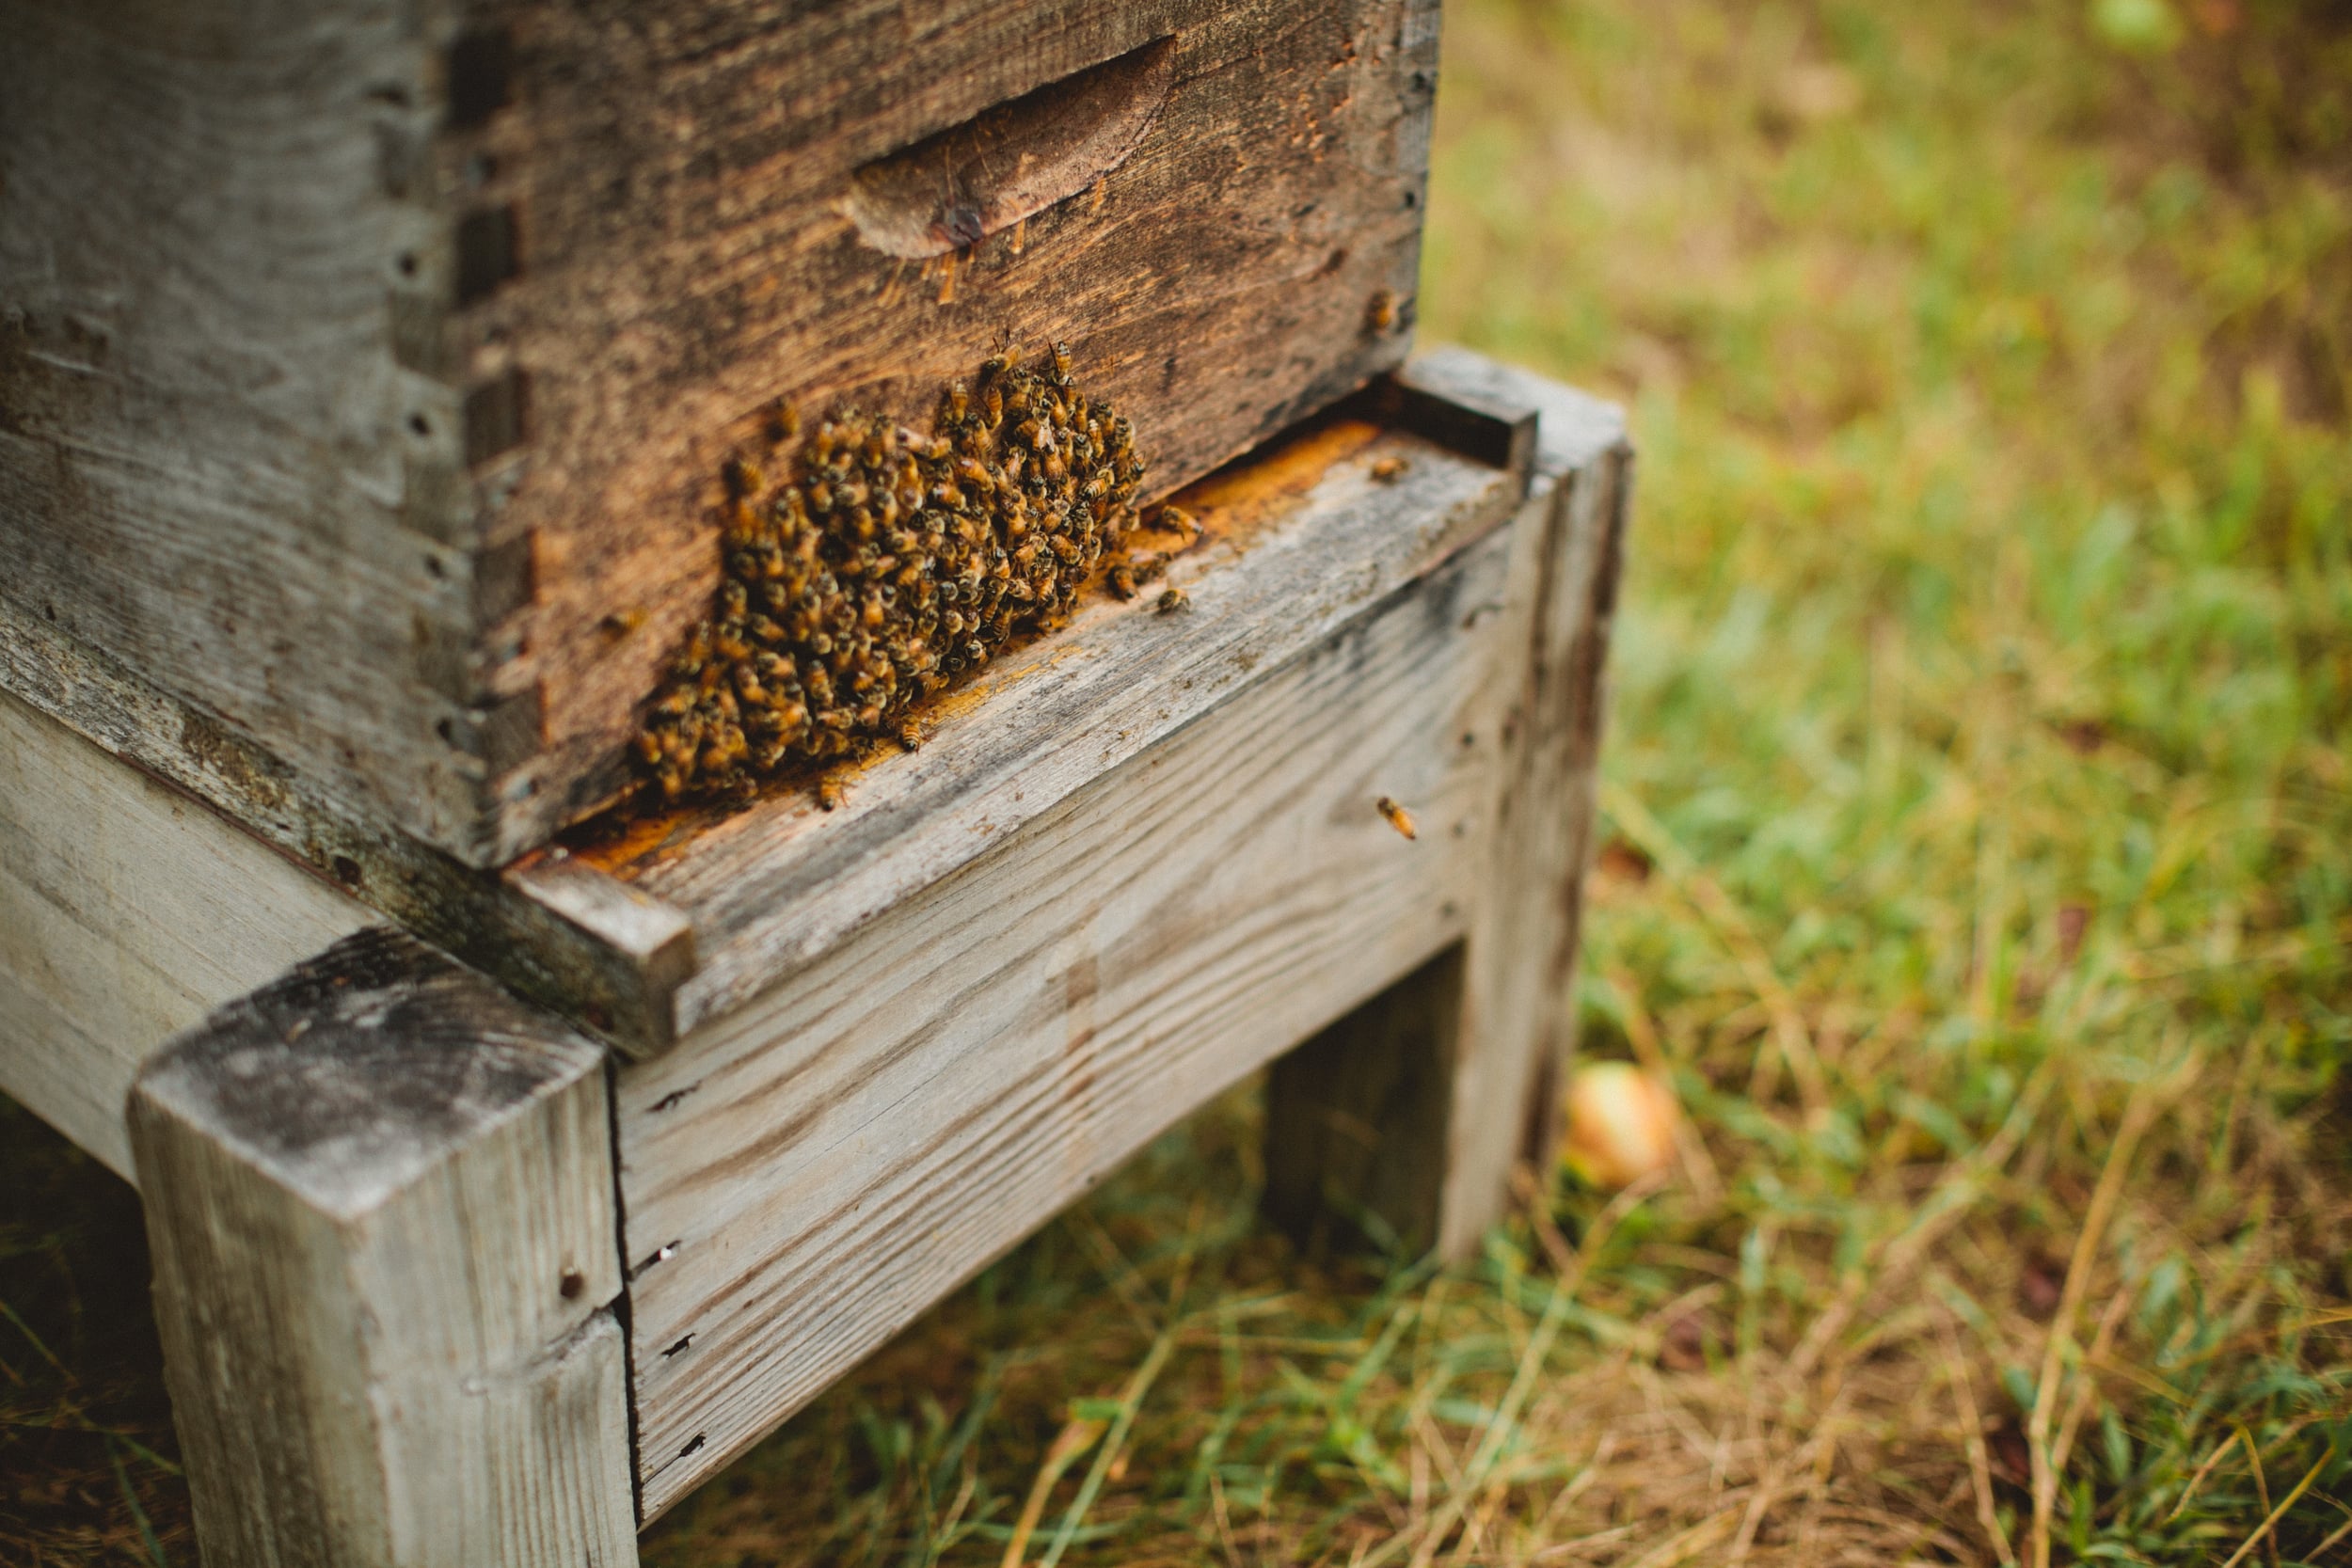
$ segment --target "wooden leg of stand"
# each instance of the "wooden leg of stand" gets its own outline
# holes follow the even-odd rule
[[[1512,1168],[1522,1160],[1548,1163],[1556,1135],[1558,1087],[1573,1042],[1573,983],[1603,705],[1602,672],[1616,589],[1631,455],[1611,422],[1595,438],[1554,457],[1515,529],[1509,594],[1496,627],[1495,719],[1502,732],[1486,843],[1483,894],[1467,941],[1279,1061],[1268,1085],[1266,1211],[1279,1225],[1311,1243],[1343,1228],[1433,1246],[1448,1259],[1468,1256],[1507,1206]],[[1547,440],[1556,425],[1583,437],[1581,399],[1559,421],[1545,408]]]
[[[624,1568],[636,1562],[624,1338],[611,1307],[620,1292],[606,1073],[599,1048],[408,938],[377,928],[347,939],[175,1038],[146,1067],[131,1095],[130,1128],[154,1258],[156,1307],[205,1560],[258,1568]]]

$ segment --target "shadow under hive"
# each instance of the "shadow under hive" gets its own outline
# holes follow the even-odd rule
[[[728,467],[723,578],[713,614],[691,630],[636,741],[636,761],[660,797],[748,792],[757,779],[788,765],[858,754],[887,735],[913,748],[921,738],[909,705],[987,659],[1017,632],[1060,626],[1100,562],[1136,527],[1132,499],[1145,469],[1127,420],[1074,385],[1067,344],[1036,368],[1000,353],[982,367],[975,391],[958,382],[943,396],[929,437],[881,416],[844,409],[824,420],[774,483],[759,464],[739,459]],[[796,435],[797,417],[785,407],[769,429],[771,447]],[[1136,565],[1114,567],[1114,588],[1132,594]]]

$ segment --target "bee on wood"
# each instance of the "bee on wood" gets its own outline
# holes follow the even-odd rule
[[[1397,319],[1397,306],[1395,297],[1390,290],[1380,289],[1371,295],[1367,303],[1365,321],[1366,329],[1374,335],[1388,332],[1395,324]]]
[[[1399,833],[1407,840],[1415,840],[1418,836],[1417,824],[1412,815],[1402,805],[1391,798],[1384,795],[1375,800],[1375,808],[1381,816]]]
[[[1162,592],[1156,602],[1156,610],[1163,614],[1187,609],[1191,606],[1189,597],[1181,587],[1169,586]]]
[[[819,780],[817,786],[817,798],[819,807],[826,812],[837,811],[847,801],[847,792],[843,785],[833,777],[827,776]]]
[[[1205,531],[1200,520],[1184,508],[1171,504],[1164,504],[1156,511],[1151,525],[1156,530],[1176,531],[1186,536],[1187,545],[1198,541]]]
[[[1378,459],[1370,466],[1370,477],[1376,482],[1383,483],[1394,483],[1408,470],[1410,464],[1408,458],[1391,455]]]
[[[869,756],[892,736],[911,751],[926,737],[909,705],[961,672],[980,667],[1016,637],[1065,625],[1091,572],[1137,520],[1131,499],[1144,468],[1129,421],[1073,384],[1071,348],[1057,343],[1042,362],[1023,365],[1006,340],[972,382],[943,387],[928,436],[855,408],[832,408],[801,445],[798,410],[781,399],[764,412],[762,456],[738,455],[721,471],[721,581],[710,614],[684,636],[628,751],[641,776],[638,799],[745,799],[758,777],[790,765]],[[1158,556],[1113,562],[1111,589],[1130,599],[1160,568]],[[607,617],[605,634],[616,640],[644,618]],[[828,810],[845,798],[835,782],[817,785]]]

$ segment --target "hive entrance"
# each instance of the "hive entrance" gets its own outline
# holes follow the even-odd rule
[[[922,436],[882,416],[836,410],[793,449],[799,421],[779,408],[761,453],[728,466],[721,586],[714,612],[689,634],[636,741],[636,762],[660,800],[740,792],[787,765],[859,754],[883,737],[916,744],[907,710],[914,702],[986,661],[1017,632],[1053,629],[1067,620],[1089,574],[1136,524],[1132,499],[1145,468],[1127,420],[1074,385],[1066,346],[1033,367],[999,354],[970,388],[959,382],[942,397],[931,435]]]

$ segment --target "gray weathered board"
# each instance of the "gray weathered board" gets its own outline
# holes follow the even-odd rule
[[[1460,436],[1503,467],[1439,446],[1398,425],[1348,417],[1321,422],[1184,493],[1204,535],[1167,574],[1191,599],[1188,610],[1161,613],[1154,594],[1089,604],[1065,630],[993,661],[986,675],[946,704],[932,738],[914,753],[891,749],[845,779],[847,803],[829,814],[804,790],[780,791],[735,816],[694,810],[568,841],[507,871],[509,884],[552,903],[559,888],[584,927],[588,877],[615,878],[669,910],[691,934],[696,967],[662,999],[649,984],[640,1016],[668,1033],[616,1040],[634,1053],[652,1053],[815,959],[868,919],[974,860],[1086,783],[1192,722],[1502,521],[1525,494],[1531,408],[1487,413]],[[1435,369],[1411,383],[1425,396],[1442,378]],[[1385,483],[1373,470],[1391,458],[1406,466]]]
[[[718,568],[712,502],[722,459],[773,399],[853,399],[912,414],[1007,339],[1031,353],[1071,339],[1082,382],[1133,417],[1158,492],[1188,481],[1400,359],[1409,338],[1437,45],[1437,0],[962,0],[919,8],[871,0],[815,10],[752,0],[672,0],[638,7],[469,0],[410,12],[357,0],[0,0],[0,527],[12,568],[0,580],[0,684],[270,832],[299,808],[298,851],[336,839],[398,844],[386,867],[339,843],[317,862],[447,882],[419,848],[473,866],[502,863],[610,797],[633,720],[678,631],[707,607]],[[390,913],[451,897],[362,885]]]
[[[620,1295],[607,1084],[601,1048],[400,932],[362,930],[213,1014],[147,1064],[130,1099],[131,1136],[146,1203],[166,1370],[207,1561],[281,1568],[620,1568],[636,1560],[624,1345],[610,1305]]]
[[[1339,418],[1210,490],[1211,543],[1178,565],[1194,609],[1105,608],[1046,642],[1025,675],[950,704],[930,747],[869,768],[842,815],[780,800],[734,817],[658,822],[623,847],[626,871],[789,861],[830,833],[865,845],[807,895],[831,924],[660,1055],[604,1076],[591,1043],[406,940],[365,927],[365,908],[168,786],[115,764],[44,717],[0,700],[24,797],[0,808],[0,892],[40,934],[0,944],[6,1085],[87,1144],[123,1146],[85,1085],[117,1085],[154,1042],[128,1037],[205,1008],[248,972],[293,974],[215,1013],[148,1067],[133,1103],[176,1400],[191,1428],[204,1537],[239,1560],[626,1564],[632,1480],[649,1518],[1179,1116],[1405,974],[1431,1026],[1378,1044],[1359,1020],[1343,1022],[1276,1083],[1268,1118],[1294,1200],[1335,1181],[1459,1256],[1494,1214],[1560,1049],[1629,459],[1614,410],[1468,355],[1425,362],[1414,385],[1447,388],[1455,452],[1379,424]],[[582,855],[546,863],[538,896],[596,923],[629,887]],[[1370,1191],[1323,1137],[1337,1116],[1409,1178]],[[1094,709],[1062,715],[1068,756],[1012,720],[1067,677]],[[1371,1043],[1417,1101],[1401,1114],[1342,1057]],[[980,815],[924,792],[924,760],[960,756]],[[231,1366],[262,1367],[283,1398],[258,1403]],[[185,958],[196,927],[225,932],[225,957]],[[1409,841],[1375,806],[1386,796],[1419,819]],[[866,866],[898,858],[903,880],[860,885]],[[1368,464],[1401,454],[1411,467],[1384,485]]]
[[[1615,412],[1464,357],[1438,367],[1502,407],[1548,405],[1537,485],[1493,527],[1431,559],[1207,708],[1000,834],[1000,840],[659,1058],[623,1068],[616,1100],[643,1489],[651,1517],[975,1270],[1084,1191],[1173,1119],[1467,934],[1472,979],[1427,1181],[1438,1244],[1458,1256],[1494,1216],[1530,1102],[1564,1040],[1558,942],[1572,942],[1588,804],[1580,785],[1552,798],[1554,754],[1589,757],[1601,703],[1592,650],[1604,642],[1629,472]],[[1383,795],[1407,805],[1422,836],[1408,842],[1375,808]],[[1378,490],[1348,489],[1348,511],[1390,515]],[[1378,561],[1363,531],[1334,561]],[[1131,721],[1156,713],[1157,697],[1119,704]]]
[[[380,917],[187,796],[116,760],[54,721],[0,691],[0,1090],[33,1108],[121,1176],[133,1174],[121,1107],[139,1065],[160,1041],[284,972],[290,965]]]
[[[1443,352],[1409,365],[1381,398],[1251,455],[1184,493],[1207,532],[1168,572],[1193,597],[1192,611],[1163,618],[1149,594],[1126,604],[1103,597],[1061,632],[1002,657],[982,678],[941,700],[931,741],[913,755],[890,749],[848,779],[848,805],[825,815],[806,789],[778,788],[746,813],[686,812],[636,824],[616,840],[598,828],[497,873],[477,871],[378,822],[359,819],[239,736],[159,699],[119,665],[70,644],[40,621],[0,623],[0,663],[32,700],[118,752],[207,800],[243,799],[239,819],[401,924],[637,1054],[655,1053],[814,958],[888,904],[951,872],[1089,777],[1199,716],[1261,671],[1304,648],[1507,514],[1525,487],[1530,409],[1483,394]],[[1392,483],[1375,480],[1372,467],[1389,456],[1408,464]],[[167,729],[176,742],[158,752],[145,741]]]

